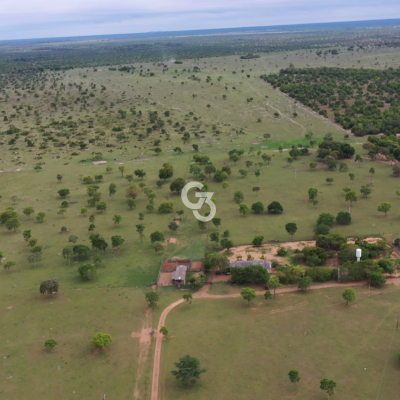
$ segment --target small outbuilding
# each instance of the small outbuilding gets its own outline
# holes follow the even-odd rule
[[[267,260],[251,260],[249,261],[230,261],[230,269],[240,267],[244,268],[245,267],[256,265],[260,265],[264,267],[270,274],[271,270],[271,262]]]
[[[187,266],[185,265],[178,265],[175,270],[172,274],[172,283],[177,285],[179,288],[181,284],[184,285],[186,281]]]

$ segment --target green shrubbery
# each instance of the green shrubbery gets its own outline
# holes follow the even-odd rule
[[[314,281],[321,282],[325,282],[334,279],[337,275],[337,271],[333,269],[326,267],[316,267],[311,269],[307,269],[304,274],[309,277]]]
[[[241,267],[237,267],[232,269],[232,276],[231,281],[236,284],[253,283],[266,283],[270,280],[270,275],[266,269],[262,266],[258,265],[248,266],[243,268]]]
[[[363,260],[358,262],[357,261],[353,262],[349,261],[340,266],[340,282],[357,281],[368,279],[370,284],[373,286],[376,286],[385,282],[386,280],[383,274],[382,275],[383,269],[379,265],[379,264],[371,260]]]
[[[328,257],[328,256],[327,252],[323,249],[324,248],[307,246],[303,248],[302,253],[307,265],[311,267],[319,266],[324,264],[326,261]]]

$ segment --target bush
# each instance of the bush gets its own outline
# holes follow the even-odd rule
[[[343,282],[354,281],[358,281],[366,279],[371,273],[376,272],[381,272],[381,269],[377,263],[371,260],[364,260],[359,262],[355,261],[353,262],[349,261],[340,266],[340,281]]]
[[[252,204],[251,209],[253,212],[257,214],[261,214],[264,210],[264,204],[261,202],[255,202],[257,203]]]
[[[386,272],[390,274],[392,274],[395,272],[395,268],[393,264],[392,260],[388,259],[382,259],[378,261],[378,263],[379,267],[383,269]]]
[[[354,244],[345,244],[340,247],[340,251],[338,253],[338,259],[341,264],[345,263],[349,261],[352,262],[356,260],[356,249],[360,246],[358,246]],[[364,260],[368,258],[369,252],[362,249],[362,255],[361,259]]]
[[[269,213],[275,214],[279,214],[283,212],[283,208],[281,204],[279,202],[275,201],[274,201],[268,205],[267,209]]]
[[[96,274],[96,270],[94,266],[91,264],[89,263],[87,263],[80,266],[79,265],[78,272],[82,279],[91,280],[92,280],[94,275]]]
[[[280,266],[280,265],[279,261],[275,260],[272,260],[271,264],[272,268],[276,268]]]
[[[300,267],[286,266],[281,266],[277,267],[277,275],[279,279],[280,282],[286,284],[290,284],[298,282],[300,278],[304,276],[305,271],[304,268]]]
[[[317,225],[323,224],[325,225],[332,226],[335,222],[335,216],[329,213],[321,213],[318,218],[317,221]]]
[[[264,239],[264,236],[260,236],[262,235],[258,236],[255,236],[252,242],[253,246],[259,247],[261,246]]]
[[[303,248],[302,252],[307,265],[313,267],[317,266],[322,265],[327,261],[328,255],[324,249],[319,247],[314,247],[308,246]]]
[[[281,247],[277,250],[277,255],[282,257],[287,255],[288,253],[288,252],[285,248]]]
[[[339,212],[336,218],[336,221],[338,224],[347,225],[351,223],[351,214],[348,212]]]
[[[166,202],[162,202],[157,210],[161,213],[172,213],[174,210],[174,206],[173,202],[167,201]]]
[[[232,277],[231,279],[232,283],[242,284],[247,283],[262,283],[264,284],[268,282],[270,278],[270,275],[266,269],[262,266],[258,265],[248,266],[244,268],[240,267],[236,267],[232,269]]]
[[[316,267],[311,269],[306,269],[305,274],[306,276],[311,277],[313,281],[322,282],[326,282],[335,278],[335,270],[331,269],[327,267]]]
[[[164,242],[165,240],[164,234],[159,231],[154,231],[156,232],[151,233],[150,238],[152,243],[159,242]]]
[[[95,335],[94,335],[91,340],[90,343],[93,347],[100,349],[104,349],[109,346],[112,342],[112,339],[110,335],[105,333],[99,333]]]
[[[327,250],[327,249],[338,250],[340,249],[342,245],[347,243],[347,238],[338,234],[332,233],[331,233],[327,235],[321,235],[317,236],[316,241],[316,246],[324,249]]]
[[[379,286],[386,283],[386,277],[379,271],[374,271],[368,274],[368,284],[370,284],[372,286]]]
[[[315,236],[322,235],[327,235],[330,233],[330,229],[329,225],[325,224],[317,224],[315,228],[314,229],[314,234]]]

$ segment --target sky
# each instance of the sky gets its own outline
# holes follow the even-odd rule
[[[280,25],[348,21],[390,19],[400,18],[400,0],[232,0],[89,0],[19,0],[15,2],[8,0],[0,0],[0,40],[60,37],[168,31]]]

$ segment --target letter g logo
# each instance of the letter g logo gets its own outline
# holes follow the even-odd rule
[[[203,222],[207,222],[211,220],[215,216],[216,212],[216,208],[215,204],[211,200],[212,196],[215,192],[196,192],[195,195],[200,200],[196,203],[192,203],[188,198],[188,191],[193,188],[197,188],[201,190],[204,185],[199,182],[188,182],[182,190],[181,197],[183,204],[190,209],[195,210],[193,213],[196,218],[197,219]],[[201,216],[197,210],[198,210],[202,207],[205,202],[210,208],[210,214],[205,217]]]

